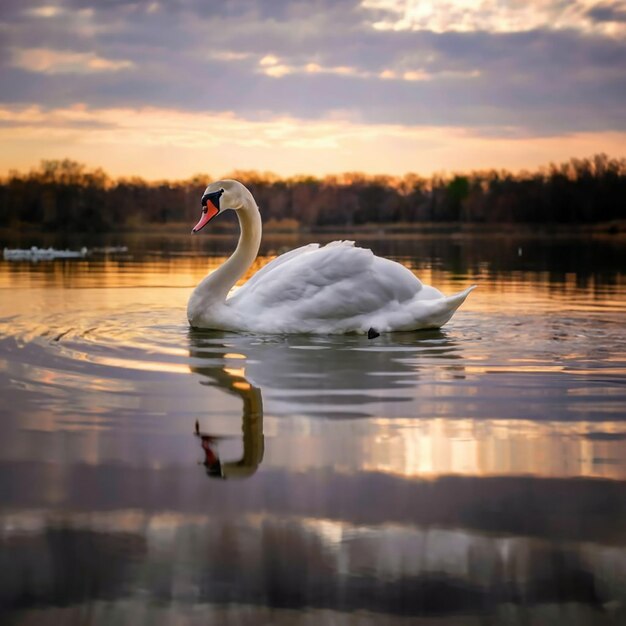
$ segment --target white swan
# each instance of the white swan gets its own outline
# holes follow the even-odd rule
[[[191,232],[196,233],[218,214],[228,209],[235,209],[239,220],[241,232],[236,250],[225,263],[202,280],[190,297],[187,309],[188,320],[192,327],[260,333],[311,333],[324,334],[358,332],[373,335],[384,332],[439,328],[449,320],[475,286],[448,297],[433,287],[425,285],[408,269],[400,264],[374,255],[371,250],[357,247],[350,241],[336,241],[323,246],[310,244],[285,253],[266,265],[229,297],[230,290],[255,260],[259,249],[262,230],[259,210],[250,191],[236,180],[221,180],[209,185],[202,198],[202,216]]]

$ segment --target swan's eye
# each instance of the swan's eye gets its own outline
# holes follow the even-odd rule
[[[209,200],[219,212],[220,208],[220,198],[225,191],[222,188],[218,191],[204,194],[201,200],[202,212],[205,213],[207,212],[207,204]]]

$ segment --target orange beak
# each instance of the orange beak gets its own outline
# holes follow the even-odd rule
[[[202,229],[207,223],[217,215],[219,211],[217,207],[209,199],[205,208],[204,206],[201,218],[192,230],[192,234],[196,233]]]

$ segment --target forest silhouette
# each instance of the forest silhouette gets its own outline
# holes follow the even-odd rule
[[[476,171],[466,174],[436,174],[430,177],[408,174],[400,177],[351,173],[323,177],[303,176],[281,178],[273,174],[253,171],[235,171],[225,177],[238,179],[251,189],[268,226],[290,230],[336,230],[382,225],[400,230],[435,222],[479,224],[521,223],[542,224],[595,224],[615,222],[626,218],[626,159],[599,154],[585,159],[572,159],[560,165],[552,164],[532,172],[513,173],[501,170]],[[133,230],[152,224],[195,222],[198,216],[202,191],[214,178],[207,175],[196,175],[186,180],[149,182],[137,177],[113,179],[100,169],[93,169],[71,160],[47,160],[28,173],[11,172],[0,180],[0,227],[15,229],[33,224],[48,231],[99,232]],[[222,227],[229,228],[233,223],[226,220]]]

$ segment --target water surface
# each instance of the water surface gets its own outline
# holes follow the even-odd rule
[[[128,244],[128,253],[37,263],[0,261],[0,607],[10,623],[80,623],[351,624],[621,624],[626,618],[626,296],[626,246],[616,239],[424,238],[373,238],[367,245],[406,264],[425,282],[451,293],[475,282],[480,286],[443,330],[367,337],[250,336],[189,330],[184,307],[192,287],[233,248],[232,237],[112,239],[101,243]],[[255,269],[299,240],[268,237]]]

